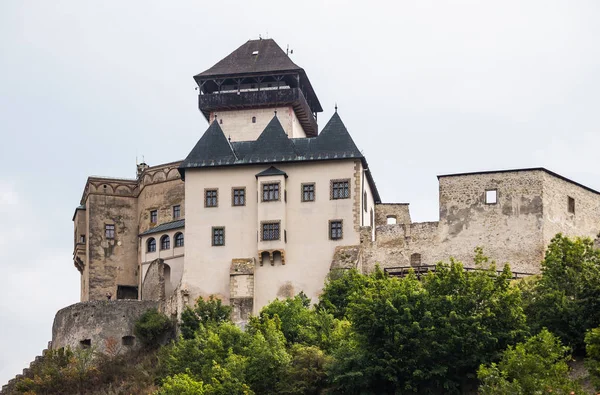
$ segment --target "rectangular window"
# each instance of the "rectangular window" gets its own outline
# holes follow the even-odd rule
[[[262,201],[278,201],[280,198],[280,184],[278,183],[266,183],[262,185],[263,194],[262,197]]]
[[[331,180],[331,199],[346,199],[350,198],[350,179],[344,180]]]
[[[331,220],[333,221],[329,221],[329,235],[331,240],[339,240],[343,238],[343,221],[341,220]]]
[[[85,235],[80,235],[79,242],[80,243],[82,244],[85,243]]]
[[[173,219],[177,219],[181,217],[181,207],[180,205],[176,205],[174,206],[173,207]]]
[[[234,188],[232,192],[232,206],[245,206],[245,188]]]
[[[225,244],[225,233],[224,235],[225,230],[224,227],[213,227],[212,230],[212,246],[224,246]]]
[[[486,190],[485,193],[485,200],[486,204],[496,204],[497,202],[497,190],[493,189],[495,190]]]
[[[108,239],[114,239],[115,237],[115,225],[113,224],[105,224],[105,237]]]
[[[568,212],[572,214],[575,214],[575,199],[569,196],[568,197]]]
[[[280,240],[280,222],[272,222],[268,223],[263,223],[262,226],[262,240],[264,241],[275,240]]]
[[[306,184],[302,184],[302,202],[310,202],[315,200],[315,184],[313,183],[304,183]]]
[[[151,210],[150,213],[150,222],[155,224],[156,222],[157,224],[157,210]]]
[[[218,190],[216,189],[206,189],[205,192],[205,207],[217,207],[218,205]]]

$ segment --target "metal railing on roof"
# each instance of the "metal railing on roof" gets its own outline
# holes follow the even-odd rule
[[[437,265],[416,265],[414,266],[404,266],[390,267],[384,268],[384,271],[391,276],[396,277],[406,277],[412,269],[419,280],[423,276],[430,272],[435,272]],[[534,275],[534,273],[519,272],[511,271],[512,279],[518,279]],[[470,267],[464,267],[463,269],[468,272],[471,271],[482,270],[482,269]],[[496,272],[500,275],[503,271],[498,269]]]

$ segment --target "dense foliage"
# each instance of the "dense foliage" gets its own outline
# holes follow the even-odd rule
[[[164,395],[175,394],[458,394],[463,393],[489,395],[512,394],[583,394],[580,384],[569,378],[571,351],[587,351],[586,364],[593,382],[600,385],[600,254],[589,240],[571,239],[556,235],[546,253],[540,276],[514,282],[508,265],[498,272],[478,248],[475,255],[477,270],[465,271],[460,262],[439,263],[435,270],[420,278],[411,273],[406,278],[391,278],[379,267],[367,276],[352,270],[334,273],[315,306],[304,294],[270,303],[242,329],[230,322],[231,309],[216,298],[199,299],[193,308],[188,308],[182,313],[181,338],[158,350],[155,365],[144,367],[146,376],[159,387],[156,393]],[[101,373],[106,367],[69,352],[54,357],[34,377],[21,382],[20,392],[41,393],[58,393],[56,382],[69,382],[73,389],[87,381],[101,382],[111,375]],[[139,323],[149,338],[157,339],[164,320],[154,311]],[[134,393],[148,393],[157,389],[147,382],[145,388],[138,386]]]
[[[148,309],[136,322],[134,328],[134,332],[137,338],[145,347],[152,348],[158,347],[169,335],[173,329],[173,325],[170,319],[165,315],[161,313],[156,309]]]

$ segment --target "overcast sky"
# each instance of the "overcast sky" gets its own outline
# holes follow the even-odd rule
[[[437,174],[542,166],[599,190],[598,150],[600,146],[600,2],[579,0],[429,1],[425,0],[363,1],[217,1],[52,1],[0,0],[0,250],[0,386],[26,366],[50,341],[53,317],[57,310],[79,300],[79,274],[73,265],[73,210],[79,203],[87,175],[134,177],[136,157],[152,165],[183,159],[208,126],[198,109],[192,76],[208,68],[249,39],[273,37],[284,50],[289,43],[293,61],[305,69],[325,110],[319,117],[322,128],[338,103],[340,115],[368,161],[384,202],[410,202],[413,221],[438,220]]]

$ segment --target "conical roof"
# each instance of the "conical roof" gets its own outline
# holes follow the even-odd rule
[[[192,150],[180,166],[180,168],[187,168],[233,164],[237,161],[230,144],[219,125],[216,121],[213,121]]]

